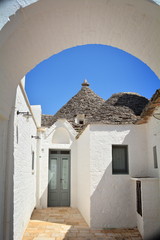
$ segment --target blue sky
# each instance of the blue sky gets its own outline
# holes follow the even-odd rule
[[[148,98],[150,98],[159,87],[160,89],[160,80],[148,66],[138,59],[131,55],[119,49],[108,46],[100,45],[85,45],[68,49],[61,52],[40,63],[26,75],[26,91],[31,105],[41,105],[42,107],[43,114],[53,114],[57,111],[73,96],[80,90],[82,81],[83,82],[86,78],[90,84],[90,88],[97,94],[107,100],[113,93],[124,92],[135,92]]]

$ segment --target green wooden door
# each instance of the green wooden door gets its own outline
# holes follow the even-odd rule
[[[60,206],[70,206],[70,152],[68,151],[60,151],[52,150],[50,151],[49,160],[49,174],[48,193],[48,205],[49,207]]]

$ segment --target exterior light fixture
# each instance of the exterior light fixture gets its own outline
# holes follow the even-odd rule
[[[33,136],[32,134],[31,138],[40,139],[42,139],[38,136]]]
[[[28,117],[26,118],[33,116],[27,111],[28,112],[22,111],[23,112],[18,111],[17,110],[17,115],[21,114],[25,117]]]

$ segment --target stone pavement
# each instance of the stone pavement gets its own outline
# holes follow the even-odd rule
[[[31,219],[25,232],[22,240],[140,240],[142,239],[137,229],[90,229],[77,209],[73,208],[62,208],[58,208],[36,209],[33,213]]]

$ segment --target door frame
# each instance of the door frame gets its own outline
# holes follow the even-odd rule
[[[50,152],[53,151],[69,151],[69,205],[68,207],[72,206],[71,205],[71,149],[61,149],[53,148],[49,148],[48,151],[48,180],[49,178],[49,172],[50,156]],[[47,207],[49,207],[49,183],[47,186]],[[59,206],[62,207],[64,206]]]

